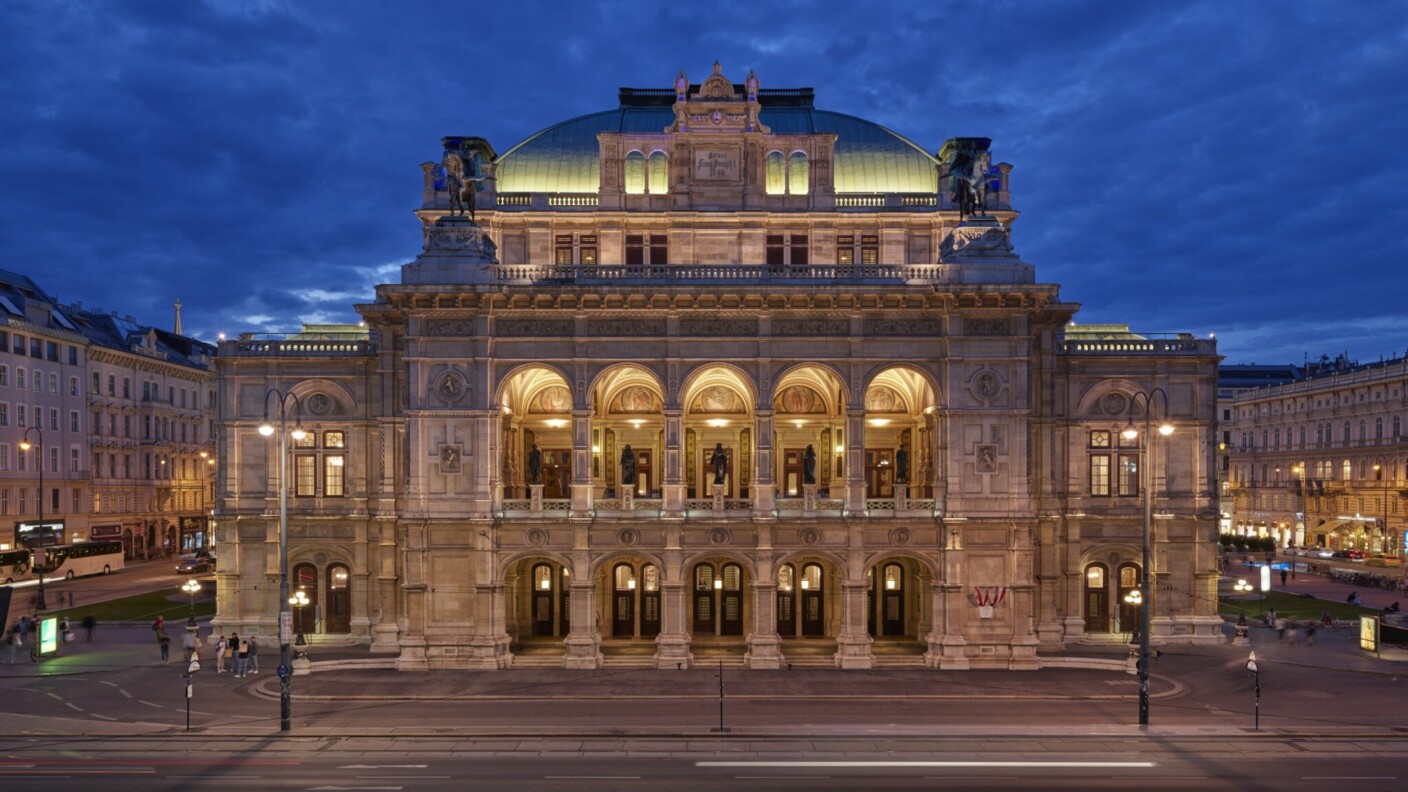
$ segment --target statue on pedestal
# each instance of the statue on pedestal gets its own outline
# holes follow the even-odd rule
[[[909,454],[905,443],[901,443],[895,455],[896,467],[896,483],[907,483],[908,475]]]
[[[804,456],[803,463],[804,484],[812,485],[816,484],[817,455],[813,445],[809,444],[806,449]]]
[[[987,182],[991,163],[991,155],[987,152],[992,140],[985,138],[965,138],[950,138],[939,151],[939,159],[947,165],[947,173],[951,178],[951,201],[959,209],[960,219],[986,213]]]
[[[530,476],[530,483],[536,485],[541,484],[542,454],[536,443],[534,443],[531,448],[528,458],[528,468]]]
[[[714,477],[713,484],[717,486],[725,483],[728,459],[720,441],[716,446],[711,455],[709,460],[714,472]]]
[[[634,485],[636,482],[636,459],[635,454],[630,445],[626,444],[623,449],[620,459],[621,475],[621,481],[623,485]]]

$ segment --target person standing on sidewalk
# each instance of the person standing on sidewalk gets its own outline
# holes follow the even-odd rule
[[[223,656],[223,661],[228,671],[234,674],[236,658],[235,657],[240,645],[239,639],[237,633],[232,633],[228,640],[227,640]]]
[[[5,643],[8,652],[7,659],[7,664],[13,664],[15,660],[20,643],[20,639],[17,629],[11,628],[5,637]]]
[[[1283,588],[1286,586],[1288,577],[1288,572],[1285,568],[1280,571],[1280,577],[1281,585]]]
[[[86,632],[85,642],[92,642],[93,636],[96,625],[96,619],[94,615],[90,613],[83,618],[81,623]]]
[[[257,637],[251,635],[246,641],[249,666],[248,673],[256,674],[259,673],[258,662],[258,646]]]
[[[30,630],[30,621],[28,615],[21,615],[18,625],[19,639],[20,646],[24,645],[28,634]]]
[[[183,644],[185,651],[185,660],[188,664],[194,655],[196,650],[196,636],[194,631],[187,630],[183,638]]]
[[[215,665],[218,673],[224,673],[224,659],[228,643],[222,635],[216,645],[215,654]]]
[[[162,628],[158,629],[156,634],[160,652],[161,661],[164,665],[169,663],[169,653],[170,639],[163,626]]]
[[[238,648],[236,652],[236,678],[243,678],[245,675],[248,661],[249,639],[246,639],[238,644]]]

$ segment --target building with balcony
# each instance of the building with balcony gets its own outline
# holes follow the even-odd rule
[[[987,165],[986,139],[954,139],[936,154],[872,122],[815,108],[812,89],[760,89],[754,76],[735,85],[717,67],[706,80],[663,89],[621,89],[618,108],[557,124],[499,153],[482,138],[445,137],[441,161],[422,165],[424,251],[359,309],[366,327],[312,327],[286,338],[244,336],[221,343],[218,355],[218,630],[276,635],[280,489],[287,493],[291,581],[310,598],[294,620],[314,640],[360,641],[392,654],[399,669],[650,664],[666,668],[723,658],[761,669],[810,662],[865,669],[881,662],[949,668],[1039,668],[1042,653],[1081,641],[1125,641],[1139,612],[1124,597],[1141,582],[1141,459],[1151,459],[1156,642],[1220,642],[1216,604],[1216,350],[1214,341],[1070,323],[1078,308],[1011,250],[1010,165]],[[1153,417],[1173,423],[1173,435],[1124,440],[1120,430],[1143,423],[1144,395],[1158,388]],[[278,441],[257,431],[285,393],[288,460],[280,482]],[[957,190],[963,151],[981,154],[976,203]]]
[[[1343,360],[1313,364],[1298,381],[1241,391],[1234,397],[1229,482],[1235,505],[1235,533],[1274,537],[1278,544],[1393,553],[1404,551],[1405,489],[1408,485],[1408,359],[1399,358],[1362,365]]]

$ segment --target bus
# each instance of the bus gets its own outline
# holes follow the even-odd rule
[[[0,551],[0,582],[7,585],[32,579],[34,577],[31,551],[25,547],[17,549]]]
[[[101,574],[105,575],[124,568],[124,544],[120,541],[91,541],[44,548],[44,573],[46,579],[55,578],[71,579],[83,576]]]

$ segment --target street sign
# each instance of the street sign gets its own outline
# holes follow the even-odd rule
[[[279,617],[279,632],[281,644],[288,644],[292,642],[292,613],[289,611],[281,611]]]
[[[188,669],[188,674],[194,673],[199,671],[201,667],[198,659],[193,658],[190,662]]]

